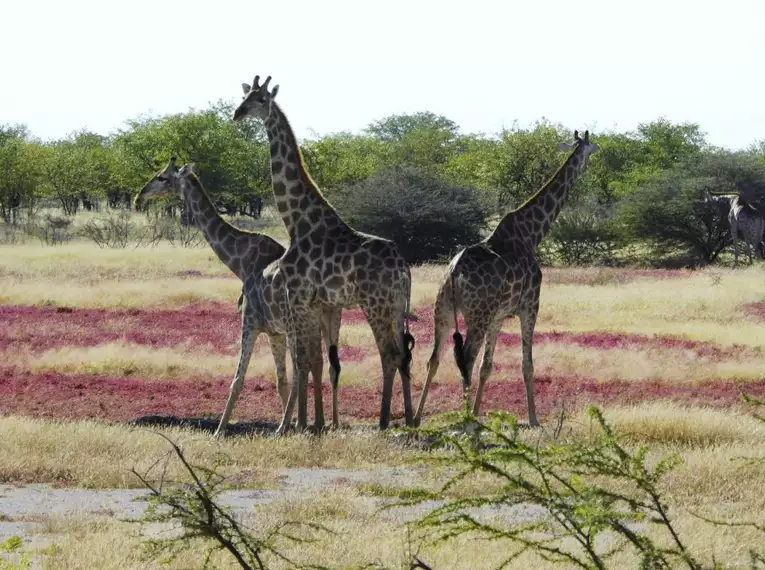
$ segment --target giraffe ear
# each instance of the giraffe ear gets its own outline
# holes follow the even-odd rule
[[[576,146],[569,143],[563,142],[559,144],[559,150],[564,151],[572,151],[575,147]]]
[[[251,87],[249,84],[245,83],[241,83],[241,86],[245,95],[246,95],[250,92],[251,88]]]
[[[272,99],[276,97],[277,94],[279,89],[279,85],[278,84],[274,86],[271,92],[271,97]]]

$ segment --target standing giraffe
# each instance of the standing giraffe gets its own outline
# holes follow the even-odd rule
[[[462,376],[467,406],[473,367],[481,346],[486,341],[479,376],[479,382],[472,408],[473,414],[478,414],[485,383],[492,371],[493,357],[498,335],[506,317],[520,316],[523,358],[522,369],[526,391],[530,426],[538,426],[534,401],[532,348],[534,331],[538,313],[542,274],[535,250],[550,229],[566,200],[575,181],[587,167],[589,156],[598,150],[598,146],[590,142],[588,130],[582,139],[575,130],[573,144],[561,143],[560,150],[573,150],[566,161],[545,185],[519,208],[506,214],[490,236],[458,253],[452,260],[436,297],[434,327],[434,348],[427,367],[427,378],[421,394],[415,418],[415,426],[420,424],[429,386],[438,369],[440,353],[450,324],[458,328],[457,313],[462,311],[467,331],[464,346],[458,330],[454,333],[456,361]]]
[[[414,344],[407,322],[411,290],[411,277],[408,265],[392,241],[356,231],[346,224],[326,199],[308,173],[295,137],[286,117],[275,102],[278,86],[269,91],[270,75],[261,86],[258,75],[251,86],[243,82],[244,100],[234,112],[233,121],[253,116],[264,121],[270,144],[273,189],[278,210],[289,233],[290,243],[279,264],[286,283],[289,309],[288,332],[295,373],[289,400],[279,432],[289,427],[296,396],[298,400],[298,428],[306,426],[307,367],[320,347],[317,324],[321,307],[361,307],[373,332],[382,363],[383,387],[379,425],[382,430],[389,426],[393,382],[398,369],[402,379],[406,424],[412,425],[410,374],[411,350]]]
[[[738,248],[739,240],[743,240],[749,259],[749,264],[753,263],[752,249],[760,255],[761,259],[765,259],[765,221],[762,214],[745,198],[737,193],[710,193],[708,200],[727,203],[728,211],[727,215],[734,249],[734,266],[738,266]]]
[[[153,177],[136,196],[135,203],[138,208],[153,197],[179,193],[216,255],[243,283],[243,289],[237,304],[242,314],[241,347],[238,367],[231,385],[229,397],[215,435],[222,436],[225,432],[236,402],[240,394],[255,342],[260,333],[267,333],[275,364],[279,396],[285,409],[288,401],[290,388],[286,376],[286,346],[284,317],[286,304],[284,282],[275,262],[284,254],[285,248],[275,240],[263,234],[239,230],[221,217],[195,173],[193,164],[185,165],[178,169],[175,164],[176,157],[172,157],[165,169]],[[340,369],[336,348],[329,356],[332,391],[332,421],[334,427],[339,427],[337,385]],[[323,427],[323,404],[321,396],[321,377],[323,362],[320,352],[313,366],[317,427]],[[322,331],[329,347],[329,338],[338,338],[341,310],[327,309],[322,315]]]

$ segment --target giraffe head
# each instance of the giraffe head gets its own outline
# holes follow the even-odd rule
[[[168,195],[179,190],[178,177],[179,170],[177,168],[175,162],[178,157],[172,156],[164,169],[158,173],[148,182],[144,186],[135,197],[134,202],[135,207],[139,209],[144,205],[147,200],[155,197]]]
[[[271,79],[271,75],[267,77],[263,84],[260,84],[260,76],[255,76],[252,87],[246,83],[242,83],[242,87],[244,94],[243,102],[235,109],[233,116],[234,121],[242,120],[246,117],[254,117],[264,120],[269,116],[271,108],[271,104],[278,92],[279,86],[275,85],[270,92],[268,88]]]
[[[579,165],[582,169],[587,167],[589,156],[599,150],[599,146],[589,141],[589,131],[586,130],[583,138],[579,136],[578,130],[574,130],[574,143],[560,143],[559,148],[563,151],[573,151],[578,154],[581,158]]]

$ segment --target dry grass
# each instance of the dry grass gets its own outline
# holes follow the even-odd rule
[[[0,433],[4,434],[0,442],[0,482],[49,482],[96,488],[135,487],[139,483],[128,471],[135,467],[139,472],[148,467],[168,450],[167,442],[150,431],[119,424],[111,425],[94,421],[62,422],[9,416],[0,418]],[[257,475],[250,486],[257,487],[273,480],[273,469],[294,467],[351,468],[363,469],[375,465],[398,465],[417,457],[417,453],[374,433],[335,433],[320,438],[297,436],[287,438],[265,437],[238,437],[215,441],[208,435],[181,429],[156,429],[183,445],[191,463],[209,465],[218,459],[224,473],[253,472]]]
[[[464,537],[439,546],[428,546],[417,532],[408,533],[404,523],[413,515],[402,516],[401,510],[379,511],[382,502],[361,496],[351,487],[334,486],[318,492],[305,492],[257,506],[247,518],[248,526],[261,535],[284,521],[318,522],[332,532],[319,534],[318,542],[298,545],[283,544],[280,551],[297,561],[337,568],[355,567],[376,563],[391,568],[405,568],[415,553],[434,568],[463,569],[469,559],[469,568],[484,569],[495,568],[509,553],[506,544],[500,541],[487,542]],[[55,534],[56,547],[43,566],[52,570],[83,568],[154,568],[139,557],[139,528],[102,517],[87,517],[81,519],[54,517],[44,525],[46,533]],[[722,530],[702,522],[684,508],[674,511],[674,522],[683,539],[697,557],[708,563],[715,557],[730,567],[741,567],[747,560],[746,546],[760,544],[762,535],[745,529]],[[754,509],[730,508],[717,502],[704,504],[702,514],[729,518],[755,516]],[[174,563],[161,565],[168,568],[195,568],[204,555],[202,545],[188,547]],[[512,568],[558,568],[527,553],[516,561]],[[629,551],[612,558],[609,568],[636,567],[636,558]],[[220,553],[211,561],[219,568],[237,568],[231,558]],[[289,566],[270,561],[269,567],[285,569]],[[665,543],[665,538],[655,532],[654,538]]]
[[[155,306],[166,308],[176,308],[199,301],[215,301],[229,303],[233,306],[241,290],[241,282],[234,278],[225,277],[193,280],[174,277],[155,281],[128,280],[109,283],[107,288],[98,279],[88,283],[56,279],[53,287],[53,279],[46,281],[30,281],[13,278],[4,278],[0,284],[0,303],[5,304],[78,307],[135,308],[143,308]]]
[[[654,402],[605,410],[607,418],[631,444],[650,444],[652,458],[678,452],[684,463],[666,478],[666,490],[688,543],[708,559],[714,551],[728,564],[739,565],[745,560],[743,533],[722,532],[695,519],[690,512],[758,521],[765,504],[761,491],[765,464],[740,460],[765,456],[765,427],[741,412]],[[624,279],[617,269],[546,270],[538,331],[609,331],[655,335],[678,335],[725,345],[739,344],[765,348],[763,324],[743,314],[742,304],[763,300],[764,268],[760,266],[743,270],[711,269],[672,279]],[[192,250],[172,247],[102,250],[91,244],[79,243],[53,248],[34,246],[0,247],[0,303],[105,307],[178,307],[201,300],[234,303],[241,287],[206,246]],[[137,484],[128,469],[145,469],[168,449],[165,441],[148,431],[96,422],[62,422],[0,417],[0,481],[57,483],[93,487],[129,487]],[[247,486],[263,488],[277,484],[277,469],[285,467],[331,467],[365,469],[420,460],[425,455],[372,432],[335,433],[319,439],[299,436],[285,438],[243,437],[214,442],[208,434],[168,428],[160,431],[181,442],[192,462],[206,464],[225,457],[220,467],[225,473],[246,472],[252,474]],[[338,533],[317,544],[295,548],[289,552],[300,559],[340,566],[379,561],[395,568],[407,561],[407,533],[395,517],[376,515],[374,501],[350,484],[281,500],[253,512],[253,524],[264,528],[286,518],[320,520]],[[674,384],[734,377],[745,382],[763,377],[765,357],[752,350],[718,362],[707,360],[690,351],[642,346],[604,350],[557,342],[535,346],[536,374],[594,377],[602,382],[660,380]],[[140,376],[161,379],[196,375],[232,375],[238,346],[229,355],[215,355],[204,346],[159,348],[116,342],[89,348],[65,348],[38,353],[0,353],[0,358],[27,369]],[[44,563],[47,568],[150,568],[137,557],[135,528],[112,520],[87,518],[51,520],[44,531],[58,536],[56,553]],[[490,568],[508,554],[501,544],[461,540],[445,547],[424,549],[420,554],[435,568],[464,568],[468,559],[472,568]],[[370,378],[379,378],[379,362],[368,325],[343,326],[340,344],[363,348],[367,358],[343,362],[342,385],[371,384]],[[413,308],[431,305],[445,270],[443,265],[413,267]],[[516,346],[498,348],[496,360],[501,369],[491,381],[520,375],[520,350]],[[563,439],[580,441],[590,436],[591,424],[582,414],[571,417],[563,433]],[[272,374],[274,364],[262,340],[247,375]],[[415,350],[415,377],[422,380],[430,347],[421,342]],[[457,381],[457,373],[446,351],[438,381]],[[478,476],[465,482],[459,493],[469,494],[493,484]],[[199,565],[201,549],[189,549],[173,568]],[[545,564],[528,556],[518,560],[517,567],[546,568]],[[422,485],[435,486],[444,472],[434,469]],[[548,442],[550,433],[534,431],[522,435]],[[635,566],[628,555],[614,561],[615,566]],[[505,330],[518,332],[517,320],[509,321]],[[234,568],[221,557],[215,561],[220,568]],[[189,270],[205,278],[181,278]]]
[[[15,352],[7,355],[5,362],[33,372],[54,371],[65,373],[79,373],[122,377],[133,376],[158,380],[179,379],[203,375],[233,375],[238,362],[238,354],[223,355],[205,351],[205,347],[178,346],[171,348],[155,348],[123,342],[114,342],[91,347],[78,348],[72,347],[63,347],[36,353]],[[264,337],[258,344],[250,361],[247,376],[275,376],[273,356]]]
[[[590,378],[603,382],[656,380],[675,384],[700,382],[721,379],[748,381],[762,380],[765,376],[765,356],[751,356],[717,362],[701,356],[690,350],[663,348],[629,349],[613,349],[603,350],[560,343],[546,343],[535,347],[535,373],[552,377],[567,376],[578,376]],[[503,348],[499,358],[495,358],[495,362],[506,363],[514,382],[520,373],[521,348]],[[502,379],[503,374],[496,374],[496,380]]]
[[[743,413],[662,403],[610,409],[605,414],[618,432],[634,444],[651,443],[656,457],[672,452],[680,455],[685,462],[667,477],[665,487],[678,527],[696,555],[710,562],[712,555],[734,567],[746,562],[746,546],[760,543],[762,537],[746,530],[722,531],[695,518],[692,513],[730,519],[759,520],[765,502],[760,491],[765,472],[765,463],[742,464],[737,457],[765,457],[765,427]],[[319,522],[333,531],[314,544],[285,546],[284,551],[299,561],[343,567],[375,562],[402,568],[413,550],[435,568],[465,568],[464,560],[470,560],[470,568],[493,568],[508,553],[505,544],[462,539],[440,547],[425,547],[416,534],[408,535],[404,523],[414,515],[397,510],[379,511],[382,501],[361,493],[356,485],[335,483],[327,487],[304,490],[256,507],[248,517],[248,524],[259,533],[287,520]],[[166,450],[164,442],[156,436],[128,428],[87,422],[67,424],[8,418],[0,420],[0,427],[5,435],[0,452],[13,465],[26,456],[26,469],[39,474],[51,471],[52,465],[69,465],[84,484],[112,486],[130,484],[124,477],[124,468],[136,462],[143,465]],[[326,437],[320,440],[298,437],[278,440],[269,438],[240,438],[215,444],[209,438],[178,430],[166,430],[167,434],[184,442],[187,454],[194,461],[206,461],[221,451],[232,458],[224,469],[231,472],[246,469],[262,470],[262,486],[270,469],[280,466],[316,465],[360,468],[399,463],[419,457],[417,453],[405,453],[388,439],[377,436]],[[42,560],[43,567],[53,569],[98,568],[153,568],[139,557],[140,529],[106,517],[84,516],[51,517],[42,528],[57,543]],[[568,440],[588,439],[591,426],[583,414],[570,419],[562,437]],[[199,563],[204,552],[200,545],[188,548],[170,568],[187,568]],[[487,481],[477,478],[465,482],[461,494],[486,490]],[[512,567],[552,567],[531,555],[523,556]],[[635,559],[629,554],[620,554],[612,562],[613,567],[634,567]],[[213,560],[218,568],[236,568],[223,554]],[[526,432],[522,437],[546,439],[545,433]],[[412,483],[434,487],[436,483],[436,477]]]
[[[467,568],[485,570],[496,568],[509,554],[506,544],[465,538],[455,540],[444,546],[428,547],[400,527],[371,515],[356,518],[331,521],[329,525],[333,532],[314,544],[282,549],[284,553],[299,561],[336,568],[353,568],[375,563],[390,568],[406,568],[415,552],[433,568],[448,570],[463,570]],[[62,520],[55,521],[50,529],[56,531],[56,547],[48,550],[54,554],[42,560],[42,567],[48,570],[90,570],[94,568],[121,570],[167,568],[172,570],[198,567],[206,552],[199,544],[189,547],[172,563],[150,563],[141,559],[139,530],[134,526],[93,517],[84,523]],[[698,520],[688,514],[677,518],[677,526],[693,552],[709,564],[713,555],[730,567],[744,567],[748,559],[746,545],[756,544],[761,537],[756,532],[740,530],[733,533],[707,526],[702,529]],[[561,568],[530,554],[525,554],[516,560],[511,568]],[[637,559],[628,553],[620,553],[610,560],[609,568],[636,568]],[[219,552],[209,561],[217,568],[229,570],[239,568],[231,558]],[[290,568],[286,564],[270,561],[269,568]],[[85,535],[82,528],[88,528],[92,531]]]
[[[765,278],[765,271],[760,265],[736,271],[716,269],[700,271],[685,279],[645,280],[599,287],[584,285],[563,284],[546,286],[542,293],[538,330],[563,330],[578,331],[607,330],[654,335],[674,334],[697,340],[707,340],[724,344],[765,345],[761,324],[754,320],[747,320],[739,307],[746,303],[763,300],[762,283]]]

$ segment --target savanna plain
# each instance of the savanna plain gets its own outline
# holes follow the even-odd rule
[[[379,490],[395,486],[437,489],[448,474],[427,460],[432,452],[395,433],[376,432],[381,386],[380,365],[371,332],[359,310],[344,311],[339,350],[341,429],[318,436],[298,434],[277,438],[269,433],[280,416],[273,362],[265,336],[257,343],[228,438],[214,441],[211,431],[224,405],[238,356],[240,320],[235,303],[242,287],[207,247],[185,248],[168,245],[103,250],[91,243],[76,242],[50,247],[28,244],[0,247],[0,542],[20,534],[38,568],[199,568],[205,550],[192,544],[173,562],[145,560],[139,543],[153,530],[124,520],[143,486],[130,469],[151,475],[169,447],[156,431],[179,443],[192,464],[213,465],[231,479],[241,517],[263,534],[286,520],[316,521],[332,531],[315,543],[285,544],[282,550],[296,561],[342,568],[375,564],[406,568],[414,552],[433,568],[494,568],[506,555],[501,542],[459,539],[435,546],[423,542],[405,525],[427,508],[379,510],[386,501]],[[695,516],[763,522],[765,462],[745,460],[765,457],[765,428],[742,402],[739,393],[765,397],[765,268],[757,266],[740,268],[712,267],[698,271],[607,268],[546,268],[534,348],[537,404],[543,428],[521,431],[521,438],[541,444],[587,440],[593,429],[585,409],[595,403],[628,446],[649,445],[652,459],[677,453],[683,462],[661,481],[677,526],[696,555],[734,568],[748,562],[748,547],[761,538],[754,529],[714,527]],[[526,420],[518,321],[509,319],[499,339],[492,376],[485,390],[483,410],[506,410]],[[414,391],[416,404],[432,345],[433,302],[445,265],[413,267]],[[461,408],[461,383],[448,346],[428,398],[425,423],[438,423],[442,413]],[[447,492],[461,497],[495,483],[476,475]],[[21,490],[54,499],[38,511],[17,500]],[[543,569],[547,563],[529,551],[512,564]],[[398,425],[404,424],[400,383],[394,391],[393,415]],[[221,551],[211,559],[217,568],[237,568],[235,560]],[[182,475],[177,461],[165,462],[165,477]],[[635,564],[627,551],[614,559],[615,568]],[[328,409],[330,390],[325,369],[324,401]]]

